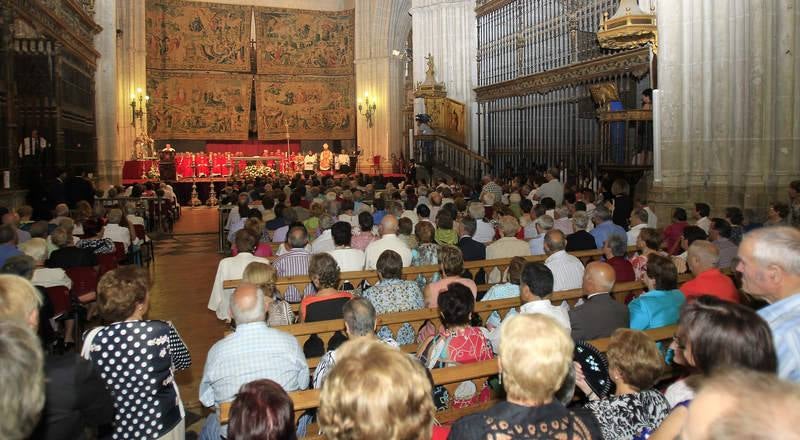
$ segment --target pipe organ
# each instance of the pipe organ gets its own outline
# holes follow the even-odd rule
[[[495,173],[502,174],[557,165],[589,181],[597,172],[597,163],[600,157],[597,113],[587,86],[605,82],[615,82],[627,107],[637,107],[639,93],[643,87],[636,82],[649,71],[650,57],[648,48],[620,52],[601,49],[597,42],[596,33],[604,13],[613,14],[619,6],[619,0],[478,0],[476,10],[478,29],[478,85],[476,92],[479,108],[480,152],[492,162]]]

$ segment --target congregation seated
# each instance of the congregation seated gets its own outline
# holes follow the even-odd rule
[[[326,253],[311,255],[307,268],[308,275],[315,290],[315,294],[304,296],[300,304],[300,322],[308,322],[338,319],[342,318],[342,305],[352,297],[351,293],[338,290],[340,279],[340,269],[334,258]]]
[[[506,215],[499,218],[499,230],[501,237],[486,247],[486,259],[493,259],[506,258],[518,256],[527,256],[531,255],[529,243],[515,237],[520,229],[517,219],[511,216]],[[500,279],[500,272],[496,270],[489,273],[488,280],[489,283],[497,283]]]
[[[36,265],[31,282],[33,285],[46,288],[62,286],[68,289],[72,289],[72,281],[63,269],[57,267],[49,268],[45,266],[47,255],[47,244],[45,240],[41,238],[32,238],[32,239],[20,245],[19,248],[23,253],[33,258]]]
[[[398,223],[397,218],[393,215],[381,215],[380,227],[379,230],[381,238],[370,243],[365,250],[365,270],[374,270],[378,259],[385,250],[392,250],[396,252],[401,256],[404,267],[410,267],[412,260],[412,256],[411,249],[401,240],[397,237],[398,227]]]
[[[437,214],[436,219],[435,242],[441,245],[456,245],[459,237],[454,227],[454,219],[452,214],[447,208],[446,210],[446,204]]]
[[[475,440],[491,438],[523,439],[522,435],[533,435],[537,438],[566,438],[586,440],[603,438],[592,416],[575,414],[554,397],[568,373],[572,361],[574,344],[565,330],[550,317],[534,314],[515,316],[501,327],[502,336],[500,345],[498,363],[503,376],[502,384],[507,396],[505,400],[484,411],[463,417],[453,425],[450,435],[452,439]]]
[[[22,243],[30,239],[31,237],[29,232],[24,230],[20,229],[20,219],[19,215],[15,212],[8,212],[0,217],[3,225],[8,225],[13,228],[17,238],[17,243]]]
[[[342,314],[345,325],[345,331],[348,339],[362,341],[366,338],[374,338],[377,327],[377,317],[376,310],[368,299],[355,297],[349,300],[342,308]],[[336,364],[337,355],[335,350],[329,350],[323,355],[314,371],[312,383],[314,389],[318,389],[322,387],[326,378]],[[379,340],[391,347],[397,348],[399,344],[395,340],[388,336],[379,336]]]
[[[12,226],[8,225],[0,225],[0,267],[8,258],[23,254],[17,247],[17,236]]]
[[[242,276],[242,282],[257,286],[264,293],[265,306],[267,309],[267,324],[271,327],[289,325],[295,322],[295,317],[288,302],[284,300],[276,288],[277,272],[273,266],[257,261],[250,263],[246,266]]]
[[[597,420],[605,440],[625,440],[642,437],[654,431],[668,415],[670,408],[667,400],[662,393],[653,388],[660,377],[665,367],[664,360],[656,344],[641,331],[626,329],[618,329],[612,335],[606,352],[608,375],[615,386],[613,395],[598,396],[588,385],[581,367],[577,366],[577,385],[590,398],[586,407]]]
[[[480,243],[486,244],[494,240],[495,236],[495,230],[491,223],[487,222],[485,218],[486,216],[486,210],[482,203],[478,202],[469,203],[468,212],[469,216],[476,221],[476,229],[472,236],[474,240]]]
[[[673,210],[671,218],[672,222],[665,228],[663,233],[664,237],[664,245],[667,252],[671,255],[677,255],[681,253],[681,243],[684,230],[689,225],[687,221],[687,214],[684,208],[677,207]]]
[[[255,216],[251,216],[245,221],[244,226],[241,230],[250,232],[257,244],[253,253],[254,256],[265,258],[272,256],[272,247],[268,241],[264,241],[269,238],[264,236],[264,225],[262,220]],[[238,249],[234,243],[231,249],[232,256],[236,256],[239,252]]]
[[[66,269],[77,267],[93,267],[97,265],[97,259],[95,254],[89,249],[76,247],[71,234],[65,228],[59,227],[52,232],[51,237],[52,243],[58,248],[51,252],[49,257],[46,262],[46,267]]]
[[[432,387],[423,366],[402,352],[372,338],[355,338],[345,343],[338,351],[336,366],[327,377],[321,390],[318,414],[321,434],[330,440],[371,439],[401,440],[410,439],[428,439],[432,434],[435,410],[432,397]]]
[[[219,262],[208,305],[209,309],[216,312],[217,318],[223,320],[230,320],[230,297],[232,293],[232,289],[224,289],[223,284],[226,280],[240,279],[247,265],[254,261],[269,264],[269,261],[263,258],[254,256],[252,252],[255,246],[255,239],[251,233],[241,229],[236,235],[235,242],[239,251],[236,256],[224,258]]]
[[[319,227],[320,233],[313,241],[311,244],[311,253],[316,254],[333,250],[336,246],[333,239],[331,229],[336,222],[335,218],[324,213],[320,218],[319,223]]]
[[[590,234],[594,237],[596,248],[600,249],[604,247],[604,245],[611,236],[618,236],[623,238],[623,242],[627,244],[627,233],[625,229],[612,221],[612,214],[607,207],[602,205],[596,207],[593,214],[592,219],[595,225]]]
[[[412,266],[421,266],[434,265],[438,264],[438,255],[441,245],[434,240],[436,229],[430,222],[421,222],[416,225],[415,232],[417,246],[410,251],[412,256],[411,263]]]
[[[664,256],[668,256],[668,254],[662,250],[662,238],[660,233],[655,229],[647,227],[641,230],[638,235],[636,243],[637,252],[629,259],[633,268],[636,280],[642,280],[647,268],[648,257],[653,254]]]
[[[366,211],[358,212],[358,234],[355,235],[352,240],[352,248],[364,251],[368,245],[378,238],[373,234],[374,220],[371,214]]]
[[[695,241],[702,240],[707,240],[708,236],[704,230],[698,226],[692,225],[688,225],[683,230],[683,232],[680,238],[679,247],[680,253],[672,257],[674,263],[675,263],[679,273],[685,273],[689,270],[688,263],[688,252],[689,248]]]
[[[409,249],[413,249],[417,246],[417,242],[416,237],[414,234],[414,229],[415,225],[409,218],[405,217],[401,217],[398,221],[398,237]]]
[[[103,229],[103,238],[108,238],[117,243],[122,243],[125,251],[127,254],[129,247],[133,244],[138,244],[139,239],[135,237],[135,233],[128,226],[126,221],[123,226],[123,213],[121,209],[115,208],[109,211],[107,217],[107,223]]]
[[[438,259],[441,275],[441,279],[428,284],[423,291],[426,307],[436,307],[438,297],[440,293],[448,289],[451,284],[456,283],[464,285],[472,294],[473,298],[477,298],[477,284],[471,279],[463,277],[464,269],[464,264],[463,257],[460,250],[456,247],[451,245],[445,245],[440,248],[438,255]]]
[[[509,264],[508,268],[503,277],[505,281],[492,285],[480,301],[489,301],[508,298],[513,298],[520,297],[520,285],[523,268],[526,264],[526,260],[522,257],[514,257]]]
[[[641,230],[648,227],[648,222],[649,214],[644,208],[634,209],[631,215],[630,222],[630,227],[627,233],[627,245],[632,246],[636,245]]]
[[[476,241],[473,237],[476,232],[477,224],[476,220],[469,216],[461,218],[459,225],[460,232],[459,233],[460,237],[457,246],[462,252],[464,261],[473,261],[486,259],[486,247],[483,243]]]
[[[238,323],[234,332],[212,346],[208,354],[199,391],[200,403],[209,408],[219,407],[221,403],[233,400],[237,392],[243,385],[255,380],[268,379],[276,382],[286,391],[302,390],[309,386],[309,370],[302,350],[295,338],[284,332],[270,328],[266,324],[264,293],[257,285],[242,283],[236,290],[231,299],[230,306],[233,319]],[[206,420],[201,438],[216,439],[225,434],[225,427],[220,425],[219,415],[213,411]]]
[[[35,334],[21,322],[13,320],[0,320],[0,358],[3,362],[4,371],[0,378],[0,385],[5,393],[9,396],[0,400],[0,410],[4,416],[0,420],[0,432],[7,438],[21,439],[28,438],[36,426],[45,404],[45,384],[43,368],[43,353]]]
[[[670,347],[674,352],[673,362],[686,368],[691,373],[687,377],[675,382],[668,387],[665,394],[671,409],[670,414],[650,438],[654,440],[672,440],[679,432],[686,418],[688,405],[695,396],[697,387],[702,380],[727,369],[748,369],[774,374],[778,368],[775,348],[769,325],[752,310],[744,306],[720,300],[710,296],[703,296],[688,305],[682,310],[676,334]]]
[[[299,275],[304,275],[308,273],[310,259],[312,255],[307,249],[308,241],[308,236],[307,232],[303,226],[298,224],[291,227],[286,237],[289,248],[288,252],[278,256],[273,262],[273,265],[276,269],[279,277],[283,277]],[[306,296],[310,295],[313,291],[313,286],[309,283],[302,293],[293,286],[289,286],[285,293],[285,299],[291,303],[298,303]]]
[[[558,291],[576,289],[581,287],[585,268],[582,262],[576,257],[566,252],[567,239],[562,231],[554,229],[546,233],[544,239],[544,248],[547,258],[544,263],[552,272],[554,279],[553,291]]]
[[[326,252],[332,256],[339,266],[342,272],[360,271],[364,269],[365,261],[365,253],[359,248],[352,247],[352,229],[349,223],[340,221],[331,226],[331,233],[335,248]]]
[[[437,304],[441,318],[442,328],[434,335],[429,337],[421,343],[417,351],[417,355],[421,362],[429,369],[444,367],[488,360],[494,357],[491,345],[484,329],[469,324],[474,310],[475,299],[468,288],[458,283],[453,283],[437,297]],[[485,382],[479,390],[472,382],[463,382],[455,391],[455,398],[454,407],[459,408],[488,400],[491,392]]]
[[[274,381],[267,379],[259,379],[245,384],[239,389],[231,406],[227,431],[227,438],[231,440],[260,439],[281,439],[292,440],[296,439],[295,429],[294,406],[293,402],[284,389]]]
[[[146,273],[134,266],[124,266],[106,273],[100,280],[97,290],[97,302],[100,315],[109,325],[95,328],[86,335],[82,353],[97,368],[114,401],[114,436],[120,438],[162,437],[166,435],[181,437],[185,430],[184,411],[173,372],[188,368],[191,364],[191,358],[188,350],[177,331],[170,322],[146,319],[150,298]],[[129,348],[128,352],[120,352],[120,343]],[[118,374],[122,369],[129,374]],[[150,385],[140,386],[147,381]]]
[[[647,258],[646,269],[642,279],[648,290],[634,299],[628,304],[630,319],[630,328],[640,330],[663,327],[676,324],[679,318],[680,311],[686,300],[685,296],[678,288],[678,277],[677,270],[669,258],[652,252]]]
[[[611,297],[610,293],[615,283],[615,273],[613,267],[603,262],[592,262],[586,266],[583,280],[582,289],[586,299],[569,311],[572,338],[576,340],[587,340],[608,337],[618,328],[627,328],[629,324],[629,315],[628,308]]]
[[[529,241],[529,249],[530,255],[545,255],[544,246],[544,235],[554,227],[554,219],[549,215],[545,214],[537,217],[533,222],[536,233]]]
[[[724,219],[712,217],[708,236],[708,240],[714,244],[718,251],[719,255],[719,259],[717,267],[724,270],[730,269],[738,250],[737,245],[730,240],[731,234],[731,225]]]
[[[602,248],[606,262],[614,268],[615,276],[617,282],[628,282],[636,280],[636,276],[631,262],[626,258],[627,250],[627,242],[623,236],[613,234],[608,236]]]
[[[681,286],[681,290],[689,302],[702,295],[711,295],[726,301],[740,302],[738,290],[731,279],[720,271],[717,266],[719,259],[719,251],[713,244],[705,240],[697,240],[689,246],[687,262],[690,270],[694,275],[694,279],[688,281]]]

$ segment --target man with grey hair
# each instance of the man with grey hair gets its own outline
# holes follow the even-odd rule
[[[566,249],[567,252],[571,252],[583,250],[592,250],[597,249],[594,237],[590,233],[585,230],[589,224],[589,217],[585,211],[576,211],[572,218],[575,232],[566,237],[567,244]]]
[[[131,238],[133,235],[128,227],[119,226],[123,216],[122,210],[114,208],[109,211],[107,217],[108,222],[103,229],[103,238],[108,238],[117,243],[122,243],[126,253],[132,242]]]
[[[486,213],[485,208],[481,202],[471,202],[468,207],[468,215],[476,221],[476,230],[472,238],[480,243],[486,244],[494,240],[495,234],[495,230],[491,223],[487,222],[485,218]]]
[[[377,262],[381,254],[386,250],[392,250],[396,252],[401,256],[404,268],[411,266],[411,251],[405,243],[401,239],[397,237],[398,227],[398,220],[394,215],[388,214],[382,218],[379,230],[380,230],[381,238],[370,243],[365,250],[365,270],[372,270],[376,269]]]
[[[648,226],[649,213],[644,208],[634,209],[631,215],[630,222],[630,227],[627,233],[627,242],[628,246],[635,246],[640,232]]]
[[[355,297],[347,302],[343,307],[343,318],[348,339],[357,341],[362,337],[376,338],[375,331],[377,327],[376,311],[370,301],[365,298],[359,297]],[[312,383],[314,389],[318,389],[322,387],[325,379],[335,365],[336,361],[336,350],[330,350],[321,357],[318,365],[315,370]],[[390,346],[395,348],[399,347],[398,343],[389,336],[379,336],[380,340]]]
[[[544,177],[547,181],[547,182],[538,188],[535,196],[536,200],[541,200],[547,197],[552,198],[558,207],[563,203],[564,193],[564,184],[558,180],[560,175],[560,170],[556,167],[551,167],[545,172]]]
[[[628,282],[636,280],[635,272],[631,263],[626,257],[627,251],[627,244],[626,237],[615,234],[608,236],[602,249],[607,263],[614,268],[617,282]]]
[[[0,361],[3,367],[0,371],[0,427],[0,439],[24,439],[29,437],[37,423],[45,403],[45,384],[43,368],[43,354],[39,340],[33,332],[20,321],[6,320],[0,322]]]
[[[576,257],[569,254],[565,251],[567,240],[563,232],[557,229],[552,229],[545,234],[544,239],[544,250],[548,257],[544,263],[551,271],[553,275],[553,291],[576,289],[581,288],[584,272],[584,267],[581,261]]]
[[[627,233],[623,228],[612,221],[612,213],[608,208],[602,205],[600,205],[595,208],[592,219],[596,227],[589,233],[594,237],[597,249],[601,249],[610,235],[618,235],[622,237],[627,237]]]
[[[51,219],[50,224],[58,225],[61,220],[65,218],[69,218],[69,208],[67,204],[63,203],[56,204],[56,206],[54,211],[55,215],[53,219]]]
[[[287,235],[287,239],[290,250],[276,258],[273,262],[273,264],[279,277],[283,277],[299,275],[307,275],[309,262],[312,254],[306,248],[308,241],[308,234],[304,226],[296,226],[291,228]],[[304,296],[312,295],[314,286],[309,282],[302,295],[294,286],[289,286],[285,293],[285,299],[291,303],[296,303],[301,301]]]
[[[231,299],[231,313],[237,324],[235,331],[213,345],[209,351],[199,389],[199,398],[201,403],[208,408],[218,408],[221,403],[233,400],[241,386],[254,380],[269,379],[279,384],[288,392],[307,388],[309,383],[309,370],[305,356],[295,337],[285,332],[268,327],[266,323],[266,309],[264,292],[255,285],[242,283],[236,290]],[[212,413],[208,417],[201,433],[200,439],[217,439],[225,435],[226,427],[220,425],[217,413]]]
[[[331,228],[337,222],[331,215],[325,214],[319,218],[319,226],[322,232],[320,234],[311,244],[311,253],[314,254],[331,251],[335,249],[335,245],[332,237]]]
[[[772,330],[779,366],[778,373],[780,377],[795,382],[800,382],[800,231],[792,227],[778,226],[758,229],[746,234],[738,250],[739,262],[735,269],[742,274],[743,290],[754,296],[765,299],[770,305],[759,310],[759,315],[766,320]]]
[[[542,215],[535,220],[534,223],[537,233],[529,242],[531,255],[545,255],[544,244],[544,235],[554,227],[554,219],[548,215]]]
[[[738,290],[731,279],[718,269],[719,251],[713,243],[705,240],[695,240],[689,247],[687,254],[687,264],[690,270],[694,274],[694,278],[683,284],[680,288],[689,303],[700,296],[709,295],[714,296],[722,300],[736,303],[740,302]]]

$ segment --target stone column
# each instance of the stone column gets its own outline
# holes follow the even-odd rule
[[[120,171],[116,165],[117,151],[117,44],[117,14],[116,1],[105,0],[95,8],[95,22],[102,27],[102,31],[95,36],[95,49],[100,53],[95,74],[95,116],[97,147],[97,170],[98,176],[102,181],[118,183]]]
[[[436,80],[446,85],[448,97],[465,104],[465,117],[466,143],[474,151],[478,151],[478,122],[477,115],[478,109],[473,90],[477,83],[477,23],[475,13],[475,0],[412,0],[413,45],[414,84],[424,81],[426,64],[424,58],[430,53],[434,58],[436,66]]]
[[[771,200],[785,200],[787,183],[800,175],[800,90],[796,85],[800,64],[796,55],[800,49],[800,0],[779,0],[766,2],[695,0],[671,0],[658,3],[659,54],[658,59],[658,86],[662,93],[660,126],[661,130],[661,182],[655,182],[650,198],[661,208],[660,217],[668,219],[671,208],[677,206],[689,207],[696,201],[708,202],[716,215],[720,215],[726,206],[739,206],[763,213]]]
[[[377,109],[373,117],[374,125],[369,128],[365,118],[357,113],[357,141],[363,151],[360,167],[361,170],[371,169],[373,155],[381,155],[385,168],[392,154],[399,154],[403,140],[404,72],[404,62],[402,58],[392,56],[392,50],[402,50],[412,22],[408,14],[409,0],[356,0],[355,35],[355,53],[356,97],[362,99],[367,92],[371,102],[375,100]]]

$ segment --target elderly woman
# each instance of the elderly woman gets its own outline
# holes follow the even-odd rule
[[[262,262],[255,261],[250,263],[246,266],[242,275],[242,281],[251,284],[258,286],[264,292],[267,309],[267,324],[272,327],[287,325],[294,323],[295,317],[288,302],[284,300],[276,289],[277,276],[277,272],[273,266]]]
[[[320,395],[319,420],[320,429],[325,438],[332,440],[369,439],[398,440],[429,440],[431,436],[435,410],[431,396],[431,384],[423,367],[417,362],[402,352],[372,338],[357,338],[344,344],[337,352],[337,364],[325,381]]]
[[[227,439],[234,440],[266,439],[285,440],[296,440],[294,417],[294,406],[292,400],[280,385],[269,379],[261,379],[242,385],[231,406],[227,434]]]
[[[626,259],[627,247],[627,236],[612,234],[606,240],[602,249],[607,263],[611,265],[614,269],[617,283],[624,282],[635,281],[636,277],[631,262]]]
[[[99,371],[115,402],[116,413],[113,425],[115,438],[158,439],[183,439],[185,434],[184,411],[173,372],[190,367],[191,361],[188,349],[170,322],[144,319],[149,307],[149,294],[147,274],[134,266],[125,266],[106,273],[99,282],[97,291],[100,316],[109,324],[94,329],[87,334],[81,355],[91,361]]]
[[[438,253],[441,246],[434,242],[435,232],[435,227],[429,222],[422,221],[417,224],[415,228],[415,233],[418,244],[416,248],[412,249],[412,266],[422,266],[438,264]]]
[[[364,291],[362,295],[365,299],[369,300],[375,309],[377,314],[382,314],[415,310],[424,308],[424,301],[421,289],[415,281],[402,280],[402,259],[396,251],[387,250],[382,253],[378,259],[376,266],[379,279],[378,283]],[[414,332],[409,324],[405,323],[398,331],[395,339],[400,345],[411,344],[414,339]],[[385,326],[379,330],[378,335],[383,338],[391,336],[391,330]]]
[[[638,330],[644,330],[672,325],[678,322],[681,308],[686,301],[684,294],[678,288],[677,270],[670,258],[652,252],[648,257],[645,274],[643,280],[649,291],[640,295],[629,303],[630,328]]]
[[[417,355],[426,367],[430,369],[472,363],[492,359],[494,355],[491,346],[484,329],[470,325],[475,302],[474,298],[468,288],[458,283],[454,283],[437,298],[442,327],[438,333],[424,341],[419,347]],[[490,392],[485,383],[479,391],[472,382],[464,382],[456,389],[454,407],[463,407],[488,400]]]
[[[647,263],[649,255],[654,254],[667,256],[667,254],[661,250],[662,242],[661,234],[656,229],[650,228],[643,228],[640,232],[636,242],[638,253],[630,259],[637,280],[642,280],[647,270]]]
[[[131,244],[138,244],[138,241],[133,230],[124,219],[122,210],[114,208],[110,210],[107,216],[107,223],[103,230],[103,238],[108,238],[116,243],[118,242],[123,244],[126,253]]]
[[[498,364],[507,399],[482,412],[463,417],[453,425],[450,438],[463,440],[544,438],[558,438],[592,440],[603,438],[591,416],[573,413],[554,397],[567,376],[572,361],[574,344],[568,333],[550,317],[537,314],[513,316],[501,328],[501,339]]]
[[[308,265],[308,275],[317,292],[313,295],[304,296],[300,304],[300,322],[307,322],[329,320],[342,318],[342,305],[352,298],[352,294],[338,290],[340,270],[338,265],[333,257],[326,253],[311,255]]]
[[[426,286],[424,292],[426,307],[436,307],[438,295],[447,289],[450,284],[454,283],[458,283],[467,287],[475,299],[477,296],[477,286],[473,280],[461,276],[464,272],[464,265],[463,256],[460,249],[451,245],[441,246],[438,256],[439,265],[442,278],[439,280],[431,283]]]
[[[684,366],[691,372],[690,376],[674,383],[667,388],[665,395],[673,410],[650,439],[654,440],[673,440],[679,433],[688,413],[687,408],[693,398],[699,382],[722,370],[729,369],[748,369],[773,374],[777,371],[777,359],[771,331],[767,323],[753,310],[741,305],[728,302],[709,296],[703,296],[683,308],[676,333],[670,346],[674,353],[674,363]]]
[[[666,398],[658,391],[652,389],[664,368],[664,361],[655,343],[644,332],[628,329],[617,329],[611,337],[606,355],[608,359],[609,376],[616,386],[615,395],[601,398],[596,395],[586,381],[580,364],[576,363],[577,377],[576,384],[591,400],[586,406],[598,421],[605,440],[628,440],[657,428],[669,413],[669,405]]]

